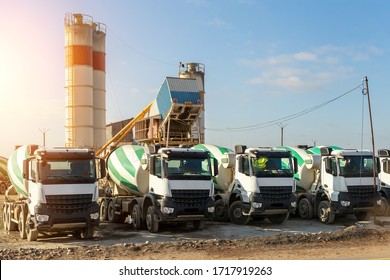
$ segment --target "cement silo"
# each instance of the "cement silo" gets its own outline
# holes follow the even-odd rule
[[[105,142],[105,125],[106,120],[105,97],[105,34],[106,30],[105,25],[94,22],[92,17],[87,15],[66,13],[65,18],[65,79],[66,101],[66,121],[65,123],[66,135],[65,143],[66,147],[75,147],[100,148]]]
[[[93,109],[94,131],[94,147],[99,149],[105,144],[106,140],[106,71],[105,65],[106,57],[106,25],[99,23],[95,23],[95,27],[93,33]]]
[[[201,96],[201,101],[203,105],[203,109],[199,116],[197,123],[194,124],[192,128],[192,134],[194,137],[199,139],[199,143],[205,143],[205,109],[204,111],[205,91],[204,81],[205,73],[205,68],[204,64],[191,62],[187,63],[183,63],[179,62],[179,78],[188,78],[196,80],[196,84]]]

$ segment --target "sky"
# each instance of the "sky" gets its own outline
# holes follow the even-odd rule
[[[1,134],[0,155],[8,158],[16,145],[31,144],[43,144],[44,137],[47,146],[65,146],[65,66],[64,18],[66,13],[82,13],[107,26],[106,51],[107,123],[134,117],[155,98],[165,77],[178,77],[179,62],[196,62],[205,64],[205,107],[206,143],[232,148],[237,144],[252,146],[279,146],[283,140],[284,145],[334,145],[349,148],[373,150],[368,99],[369,96],[374,136],[374,149],[390,148],[390,132],[388,123],[390,76],[390,32],[389,1],[337,0],[318,1],[304,0],[226,0],[222,1],[190,0],[106,0],[63,1],[41,0],[0,0],[1,11],[0,24],[0,98]],[[367,76],[369,91],[362,89]]]

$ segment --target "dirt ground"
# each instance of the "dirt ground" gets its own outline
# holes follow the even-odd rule
[[[93,240],[87,241],[68,242],[75,238],[71,236],[63,236],[55,237],[48,242],[43,239],[33,242],[20,239],[18,232],[5,232],[1,220],[0,241],[0,260],[7,260],[138,260],[241,260],[245,259],[272,260],[335,260],[346,259],[350,260],[361,259],[390,259],[390,232],[388,228],[372,224],[364,225],[357,224],[333,231],[313,233],[279,234],[267,236],[256,236],[239,239],[207,239],[160,242],[147,241],[143,243],[132,243],[130,238],[125,242],[108,244],[104,242],[104,235],[96,231]],[[2,197],[0,201],[2,207]]]

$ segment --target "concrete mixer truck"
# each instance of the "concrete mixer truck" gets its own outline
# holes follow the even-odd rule
[[[214,178],[215,188],[215,210],[214,219],[218,221],[226,221],[229,219],[236,224],[245,224],[249,222],[251,218],[256,219],[268,218],[272,223],[281,223],[286,220],[291,212],[295,211],[296,204],[295,189],[295,182],[293,178],[293,161],[290,152],[269,148],[248,148],[239,144],[235,148],[235,153],[228,149],[212,145],[202,144],[194,146],[194,148],[209,151],[218,171]]]
[[[101,220],[105,221],[123,223],[127,220],[132,224],[136,230],[146,227],[150,232],[158,232],[160,223],[183,223],[192,222],[194,229],[204,229],[205,221],[210,218],[214,210],[212,172],[209,153],[202,150],[196,150],[185,148],[163,148],[153,145],[148,148],[137,145],[125,145],[117,148],[108,155],[107,162],[107,179],[109,187],[105,191],[106,195],[101,200],[100,205]]]
[[[9,231],[18,230],[22,239],[27,238],[30,242],[38,239],[38,233],[63,232],[69,232],[84,238],[93,238],[95,227],[99,225],[99,215],[97,175],[105,176],[104,162],[96,159],[94,152],[87,149],[50,149],[33,145],[26,145],[18,148],[14,151],[8,161],[8,172],[12,185],[7,189],[3,209],[4,230]],[[10,190],[15,190],[18,195],[9,195]],[[97,170],[97,166],[102,166],[101,171]]]
[[[0,194],[4,194],[6,189],[10,184],[7,171],[7,165],[8,159],[4,157],[0,156]]]
[[[339,147],[331,146],[314,147],[310,148],[306,146],[301,146],[297,147],[277,147],[291,152],[293,157],[296,158],[299,166],[298,171],[295,175],[297,186],[297,192],[298,212],[300,217],[304,219],[310,219],[317,215],[321,222],[330,224],[334,222],[336,216],[344,216],[348,214],[355,214],[358,220],[364,220],[368,218],[370,213],[376,205],[380,205],[380,195],[378,189],[378,179],[373,177],[373,154],[369,151],[360,151],[352,149],[343,149]]]
[[[380,188],[381,198],[381,204],[376,209],[376,214],[380,216],[390,215],[390,150],[386,149],[382,149],[378,150],[378,155],[380,163],[380,167],[379,178],[381,189]]]

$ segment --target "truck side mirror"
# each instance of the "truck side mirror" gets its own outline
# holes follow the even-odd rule
[[[23,162],[23,173],[22,171],[23,175],[22,173],[23,179],[24,179],[28,180],[29,178],[29,164],[30,160],[29,159],[25,159]]]
[[[298,172],[298,163],[297,158],[293,157],[293,170],[294,174]]]
[[[218,159],[217,161],[214,157],[214,159],[212,159],[213,163],[213,174],[211,175],[216,176],[218,175]]]
[[[330,174],[332,174],[332,168],[331,159],[329,158],[327,158],[324,160],[325,164],[325,171]]]
[[[100,159],[100,179],[106,177],[106,170],[105,161],[104,159]]]

